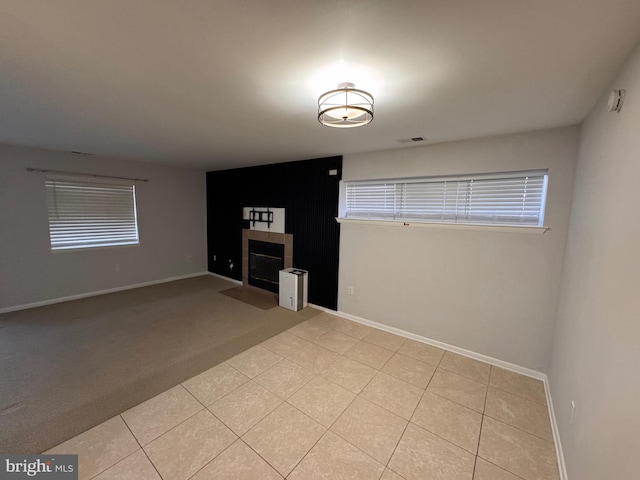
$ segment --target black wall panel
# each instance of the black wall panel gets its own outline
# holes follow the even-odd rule
[[[208,270],[241,281],[242,267],[242,229],[249,227],[249,222],[242,219],[242,208],[246,206],[281,207],[286,209],[285,232],[293,234],[293,267],[309,270],[309,302],[332,309],[337,310],[339,246],[339,224],[334,220],[338,215],[338,203],[339,183],[342,172],[342,156],[211,172],[207,172]],[[330,170],[337,170],[337,175],[329,175]]]

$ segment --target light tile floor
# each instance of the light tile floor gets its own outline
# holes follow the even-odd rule
[[[57,446],[50,453],[78,453],[80,478],[150,480],[267,479],[458,480],[555,480],[559,477],[543,382],[411,340],[323,313]]]

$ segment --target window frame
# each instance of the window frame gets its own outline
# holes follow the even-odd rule
[[[137,246],[141,244],[140,239],[136,185],[134,180],[121,180],[97,178],[94,176],[58,174],[46,174],[45,179],[45,188],[49,249],[53,253],[86,251]],[[53,215],[63,216],[62,220]],[[74,230],[79,233],[74,236]]]
[[[544,225],[546,210],[549,172],[547,168],[537,169],[475,174],[408,177],[384,179],[349,180],[340,182],[339,206],[339,215],[336,220],[340,223],[376,224],[476,229],[490,231],[526,231],[532,233],[544,233],[549,229]],[[458,215],[460,206],[467,202],[469,197],[463,196],[466,201],[455,200],[453,209],[456,213],[448,218],[435,218],[425,213],[421,219],[419,215],[402,215],[407,205],[403,205],[402,192],[407,190],[403,186],[420,183],[417,188],[427,200],[433,202],[433,198],[441,199],[445,204],[448,197],[433,196],[430,192],[425,194],[424,184],[438,185],[447,182],[454,185],[458,182],[476,182],[476,186],[480,184],[489,185],[493,182],[494,187],[488,191],[495,190],[495,185],[519,179],[521,181],[527,177],[533,177],[534,183],[533,192],[540,197],[536,217],[531,216],[531,205],[526,197],[526,186],[523,195],[523,210],[530,214],[520,216],[525,219],[537,219],[536,224],[530,221],[521,221],[493,220],[486,217],[479,222],[476,217],[470,220],[462,219]],[[377,186],[386,185],[387,191],[394,190],[394,205],[393,210],[381,205],[380,212],[348,212],[348,188],[352,186]],[[413,209],[421,210],[413,205]],[[419,194],[416,198],[421,199]]]

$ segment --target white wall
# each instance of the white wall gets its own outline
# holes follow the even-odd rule
[[[205,173],[201,171],[159,166],[137,162],[131,162],[43,150],[0,145],[0,309],[90,292],[119,287],[206,271],[206,206]],[[142,178],[149,178],[149,183],[137,183],[137,204],[141,245],[135,246],[52,253],[49,248],[47,209],[43,174],[26,172],[27,167]],[[192,262],[186,262],[187,255],[192,257]],[[121,265],[121,271],[116,271],[116,264]]]
[[[609,89],[605,92],[582,126],[571,220],[567,243],[549,378],[553,400],[570,478],[579,480],[630,479],[640,477],[640,415],[638,411],[640,403],[640,205],[637,194],[640,171],[640,46],[632,55],[611,88],[626,89],[626,100],[621,113],[609,113],[606,108]],[[574,425],[570,424],[570,400],[577,404]]]
[[[343,180],[492,172],[549,168],[549,184],[545,224],[551,229],[543,235],[455,229],[341,224],[338,310],[433,339],[537,370],[545,371],[550,350],[559,281],[570,208],[575,159],[577,155],[578,127],[558,129],[381,152],[344,156]],[[354,296],[347,295],[347,286],[354,286]]]

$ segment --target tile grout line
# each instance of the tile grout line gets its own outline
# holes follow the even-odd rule
[[[512,475],[518,479],[519,480],[526,480],[525,478],[520,476],[493,462],[483,457],[479,456],[476,458],[480,458],[484,461]]]
[[[285,479],[289,477],[316,446],[325,436],[329,430],[330,429],[326,429],[326,430],[304,455],[302,457],[285,476],[283,476]]]
[[[333,421],[329,427],[325,427],[326,431],[323,434],[314,444],[293,468],[287,476],[290,475],[311,451],[329,431],[340,438],[341,438],[350,445],[351,445],[359,451],[376,462],[376,463],[381,464],[379,462],[355,445],[354,445],[346,439],[345,439],[337,433],[330,429],[344,413],[355,401],[359,397],[361,392],[371,383],[377,374],[377,372],[363,388],[360,393],[354,394],[354,397],[345,408],[337,418]],[[315,375],[320,377],[333,384],[351,393],[355,393],[332,381],[321,376],[322,373],[328,368],[336,362],[334,361],[319,373]],[[299,409],[295,405],[290,404],[287,399],[286,403],[313,420],[324,427],[322,424],[312,417]],[[362,365],[369,366],[355,360],[351,359],[343,354],[338,354],[338,356],[353,361]],[[382,475],[384,472],[385,464],[383,466],[383,470]],[[373,367],[368,366],[372,369]],[[394,412],[389,412],[392,413]]]
[[[134,436],[140,445],[142,449],[149,445],[186,422],[195,416],[204,411],[208,411],[208,409],[204,406],[196,412],[190,415],[186,418],[164,432],[158,435],[143,445],[138,441],[137,437]],[[203,403],[197,402],[201,405]],[[124,417],[122,417],[122,418],[124,422]],[[130,430],[132,434],[134,433]],[[122,416],[122,414],[119,415]],[[171,387],[174,388],[176,387]]]
[[[224,424],[231,431],[249,448],[257,455],[265,461],[277,474],[286,478],[297,466],[306,456],[324,435],[329,429],[323,425],[315,419],[299,409],[293,405],[289,403],[288,399],[283,400],[278,396],[281,401],[279,405],[277,406],[263,417],[261,418],[244,433],[242,435],[238,435],[227,425],[212,412],[210,412]],[[252,430],[252,429],[263,421],[277,409],[285,403],[295,409],[302,414],[309,418],[316,423],[322,427],[325,428],[325,432],[321,436],[307,452],[301,459],[292,469],[286,476],[281,475],[279,470],[273,465],[257,451],[246,442],[243,437]],[[302,386],[296,392],[315,378],[320,375],[313,372],[313,376]],[[255,382],[253,378],[250,378],[249,381],[253,381],[257,385],[269,391],[266,387],[262,387],[259,383]],[[288,397],[290,399],[295,393]],[[299,366],[303,369],[305,367]],[[276,365],[274,364],[269,368]]]
[[[141,450],[143,451],[142,447],[138,448],[140,449],[137,449],[133,452],[127,455],[123,458],[112,465],[111,465],[103,470],[102,470],[91,477],[87,480],[91,480],[95,479],[107,471],[116,466],[122,462],[135,454],[139,451]]]
[[[336,418],[329,427],[325,427],[328,431],[349,407],[355,400],[360,394],[355,394],[348,389],[332,381],[321,376],[321,374],[316,374],[316,376],[321,378],[326,381],[354,395],[354,397],[349,403]],[[309,415],[302,411],[294,405],[289,403],[287,399],[286,403],[287,403],[311,418],[315,421],[320,424],[321,423]],[[343,354],[339,356],[344,356]],[[323,372],[327,369],[325,368]],[[293,395],[289,397],[290,399]],[[323,427],[325,426],[321,424]]]
[[[163,477],[158,470],[156,466],[150,458],[144,448],[140,442],[134,434],[130,427],[122,415],[122,414],[118,415],[122,418],[122,420],[129,431],[133,437],[140,447],[140,449],[143,453],[147,459],[158,475],[160,479],[163,479]]]
[[[183,388],[187,393],[190,396],[198,402],[203,408],[204,409],[206,409],[206,405],[205,405],[193,394],[181,383],[178,385]]]
[[[377,372],[381,372],[384,367],[393,356],[393,355],[386,360],[380,368],[374,367],[363,362],[357,359],[356,359],[346,356],[346,354],[354,348],[364,340],[361,340],[351,348],[341,355],[348,359],[359,363],[373,369],[379,371]],[[377,345],[369,344],[367,345],[371,345],[375,346]],[[384,350],[384,347],[380,347],[378,348],[383,348]],[[390,350],[385,349],[385,350],[389,351]]]
[[[484,417],[486,411],[487,397],[488,399],[489,384],[491,372],[493,370],[493,366],[490,366],[490,368],[489,373],[490,373],[486,387],[484,396],[483,409],[482,413]]]
[[[536,434],[525,430],[517,426],[511,424],[483,412],[483,416],[487,415],[486,416],[493,419],[522,432],[536,437],[548,443],[553,444],[555,451],[556,447],[553,438],[553,434],[551,425],[550,427],[552,436],[552,440],[548,440],[543,438]],[[486,404],[488,396],[488,389],[491,388],[516,396],[519,398],[526,400],[537,405],[545,407],[545,411],[547,411],[546,419],[547,419],[550,425],[552,420],[549,418],[548,409],[547,405],[542,404],[533,400],[521,396],[509,391],[497,387],[491,386],[489,383],[487,390],[485,398],[485,411],[486,413]],[[494,366],[491,366],[491,374],[493,371]]]
[[[434,432],[423,426],[417,424],[411,421],[407,422],[413,425],[413,426],[425,431],[436,437],[457,448],[471,455],[475,458],[477,455],[463,447],[460,446],[448,439],[444,437],[439,434]]]
[[[468,406],[451,399],[444,396],[438,393],[431,391],[429,391],[429,393],[438,397],[449,401],[454,403],[459,406],[463,407],[481,415],[484,415],[484,413],[474,409]]]
[[[143,448],[143,446],[133,432],[127,422],[122,415],[122,414],[117,415],[121,418],[126,427],[140,447],[142,450]]]
[[[242,438],[257,425],[259,424],[278,408],[283,405],[287,401],[281,401],[281,403],[272,410],[270,412],[260,419],[245,432],[241,435],[239,435],[232,429],[226,423],[207,408],[208,411],[216,418],[237,437],[235,441],[224,450],[227,449],[238,441],[241,441],[272,468],[276,473],[284,478],[276,468],[274,465],[273,465]],[[219,452],[221,453],[209,462],[207,462],[207,465],[221,454],[224,452]]]
[[[145,451],[144,447],[148,445],[162,436],[188,420],[207,408],[205,406],[176,425],[170,428],[170,429],[155,437],[144,445],[142,445],[140,441],[131,429],[123,415],[126,412],[150,400],[148,399],[111,418],[121,417],[120,418],[134,439],[151,463],[157,472],[157,469]],[[106,471],[130,456],[136,452],[133,452],[102,470],[92,477],[90,478],[95,478]],[[177,385],[166,390],[151,398],[154,398],[173,388],[180,386],[186,390],[189,395],[193,396],[189,391],[180,384]],[[195,400],[201,405],[203,404],[196,398]],[[77,434],[76,437],[87,431]],[[162,479],[162,477],[162,476],[158,473]]]
[[[292,468],[286,475],[281,475],[279,471],[266,459],[258,452],[254,449],[249,444],[245,442],[249,448],[250,448],[257,454],[280,475],[284,478],[287,478],[297,467],[326,434],[330,430],[312,417],[298,408],[291,404],[287,401],[282,402],[285,403],[310,419],[325,429],[318,439]],[[264,419],[263,419],[251,428],[253,429],[257,425]],[[248,433],[251,429],[250,430],[245,433]],[[243,441],[245,440],[241,438]]]
[[[276,469],[274,465],[273,465],[250,445],[241,437],[240,438],[239,436],[238,441],[240,441],[259,457],[271,468],[275,471],[277,475],[281,476],[282,478],[286,478],[286,476],[281,475],[279,471]]]
[[[187,394],[197,401],[201,406],[202,408],[197,411],[183,420],[166,431],[160,434],[152,439],[143,446],[133,432],[123,416],[124,412],[123,412],[117,416],[120,416],[130,432],[138,444],[140,445],[141,449],[154,467],[155,470],[157,471],[161,478],[163,478],[157,470],[154,464],[149,457],[145,449],[145,447],[149,445],[163,436],[189,420],[201,412],[206,411],[213,416],[218,420],[235,435],[235,432],[231,429],[220,419],[211,412],[206,405],[205,405],[181,383],[175,386],[179,386],[187,392]],[[171,387],[171,388],[157,395],[160,395],[175,387]],[[145,401],[133,407],[134,408],[146,402]],[[248,380],[251,381],[251,379]]]
[[[308,366],[302,365],[292,358],[287,358],[288,360],[297,365],[301,367],[309,370]],[[339,356],[341,354],[336,354],[336,353],[321,346],[310,342],[311,344],[328,352]],[[311,370],[314,374],[318,375],[335,362],[335,360],[328,365],[324,369],[317,373],[313,370],[313,365]],[[309,346],[304,346],[300,351],[301,351]]]
[[[428,392],[431,394],[450,401],[471,411],[476,413],[480,413],[481,417],[481,422],[478,440],[478,444],[475,454],[434,432],[426,428],[415,423],[410,420],[409,423],[413,423],[413,425],[424,430],[454,446],[471,454],[474,456],[474,466],[472,478],[475,473],[475,467],[477,462],[480,439],[484,418],[484,414],[476,411],[466,406],[447,398],[432,392]],[[478,383],[482,383],[475,379],[472,379],[459,373],[444,368],[441,364],[447,352],[443,355],[436,370],[440,368],[449,373],[453,373],[467,379],[472,380]],[[486,400],[488,389],[488,383],[485,390],[485,395],[483,407],[483,413],[486,406]],[[428,387],[431,382],[431,379],[420,400],[421,402],[427,392]],[[415,415],[415,409],[412,417]],[[435,376],[435,370],[433,376]]]
[[[187,478],[187,480],[191,479],[210,464],[212,462],[215,460],[226,451],[239,441],[241,441],[240,437],[236,435],[236,439],[216,455],[208,461],[200,468],[195,472]]]
[[[472,380],[478,383],[480,383],[484,385],[489,385],[489,380],[488,378],[486,383],[477,379],[478,378],[473,378],[467,375],[465,375],[442,366],[438,367],[443,369],[442,370],[448,373],[452,373],[468,380]],[[491,368],[491,364],[486,364],[489,365]]]
[[[220,365],[225,364],[247,379],[248,380],[239,385],[207,405],[206,405],[201,401],[185,386],[183,381],[180,385],[186,390],[204,406],[204,408],[208,410],[208,407],[212,405],[223,398],[232,393],[244,385],[252,380],[252,379],[230,365],[226,364],[226,361],[212,367],[214,368]],[[185,380],[186,382],[196,377],[192,377],[191,379]],[[208,371],[203,372],[204,373]]]
[[[389,468],[389,464],[393,458],[401,441],[405,434],[408,427],[411,422],[411,419],[415,413],[427,390],[432,380],[444,357],[444,352],[439,359],[438,364],[435,368],[433,373],[430,378],[420,398],[415,407],[413,412],[397,442],[385,467],[385,468]]]
[[[466,408],[482,415],[484,415],[485,406],[484,404],[482,413],[475,409],[463,404],[458,401],[449,398],[443,395],[436,392],[430,392],[430,393],[439,397],[450,401],[458,405]],[[472,381],[483,386],[485,388],[485,405],[486,403],[486,397],[489,385],[463,376],[457,373],[447,370],[443,368],[443,371],[449,374],[455,375],[460,377],[468,381]],[[433,377],[437,372],[438,368],[442,367],[438,366],[435,371]]]
[[[283,359],[275,364],[271,366],[264,371],[257,375],[249,381],[254,381],[258,385],[277,396],[285,402],[294,395],[305,386],[309,383],[316,377],[320,375],[305,367],[296,363],[292,360],[284,356]],[[256,378],[270,370],[282,362],[287,361],[297,367],[302,368],[305,372],[309,372],[311,375],[308,379],[286,398],[282,398],[278,393],[273,391],[269,388],[261,384],[255,380]]]
[[[236,433],[236,432],[231,429],[229,425],[228,425],[220,418],[213,412],[210,409],[209,411],[209,407],[205,407],[205,409],[219,421],[227,428],[237,436],[239,437]],[[213,404],[214,403],[210,404],[213,405]]]
[[[266,371],[272,367],[276,365],[285,359],[285,357],[274,352],[266,347],[264,347],[260,344],[255,345],[235,356],[230,358],[225,363],[239,355],[241,355],[250,350],[257,347],[260,347],[270,353],[279,357],[279,359],[274,363],[270,365],[263,370],[259,371],[258,373],[251,377],[237,368],[230,364],[228,365],[230,366],[251,380],[252,380]]]
[[[482,436],[485,417],[487,399],[488,395],[489,384],[487,384],[487,389],[486,387],[483,406],[483,411],[481,417],[480,431],[479,432],[475,458],[473,474],[472,478],[475,477],[476,470],[480,451],[479,450]],[[490,365],[488,382],[490,382],[491,374],[494,366]]]
[[[356,445],[355,446],[352,442],[345,438],[337,432],[336,432],[332,430],[328,429],[327,432],[330,432],[338,437],[347,443],[372,460],[379,465],[380,465],[384,468],[382,474],[387,467],[387,466],[376,459]]]
[[[487,387],[489,386],[489,379],[485,382],[470,377],[448,369],[444,367],[441,364],[437,367],[440,368],[445,372],[449,374],[452,374],[462,378],[466,380],[469,380]],[[490,366],[492,365],[487,364]]]
[[[252,378],[250,381],[260,388],[262,388],[272,395],[274,395],[279,401],[278,405],[262,417],[244,433],[240,435],[238,434],[228,425],[212,411],[208,409],[213,403],[209,407],[205,407],[207,411],[208,411],[213,415],[221,422],[234,434],[239,438],[242,438],[246,433],[272,413],[275,410],[281,406],[286,401],[281,399],[282,398],[270,391],[256,382],[254,382]],[[244,386],[250,382],[245,382]]]
[[[552,441],[547,440],[537,435],[522,429],[516,426],[514,426],[501,419],[498,419],[490,415],[487,415],[483,414],[483,416],[490,418],[495,421],[499,422],[506,426],[525,434],[535,438],[541,441],[544,441],[545,443],[553,445],[555,449],[555,447],[554,442]]]
[[[539,438],[534,435],[519,429],[508,424],[500,420],[494,419],[492,418],[494,417],[489,417],[489,418],[502,424],[515,429],[526,434]],[[522,478],[520,475],[516,474],[507,468],[503,466],[495,464],[496,463],[491,462],[483,457],[479,457],[485,460],[514,475],[518,477],[518,478]],[[553,449],[554,451],[554,459],[555,457],[555,451],[556,453],[555,445],[551,444],[555,447]],[[550,442],[545,442],[548,443]]]
[[[263,346],[263,348],[267,349],[276,354],[286,359],[290,358],[286,355],[288,354],[283,354],[277,351],[272,347],[263,344],[276,337],[271,337],[271,339],[268,339],[257,345],[259,345]],[[289,332],[289,330],[286,330],[280,334],[279,335],[286,333],[295,337],[296,338],[306,341],[309,343],[308,341]],[[287,353],[289,354],[293,354],[301,350],[307,346],[308,345],[304,345],[304,346],[297,348],[294,350],[290,352]]]
[[[540,440],[553,445],[554,445],[555,448],[554,441],[545,439],[534,433],[532,433],[521,428],[517,426],[515,426],[503,420],[496,418],[495,417],[491,415],[483,414],[483,416],[485,416],[499,422],[504,424],[505,425],[528,435],[535,437]]]
[[[329,428],[326,428],[326,430],[318,440],[309,450],[296,465],[291,471],[288,475],[290,475],[295,469],[304,459],[311,451],[326,435],[329,432],[337,436],[347,443],[372,460],[379,465],[383,467],[382,475],[384,474],[384,470],[387,468],[386,464],[383,464],[374,458],[369,454],[356,445],[355,445],[335,431],[331,430],[331,428],[344,413],[359,396],[357,393],[354,399],[350,403],[343,411],[334,421]],[[305,412],[300,412],[308,416]],[[370,401],[363,397],[361,397],[365,400]],[[393,412],[386,411],[393,414],[394,413]],[[318,423],[316,419],[312,419]],[[295,406],[291,405],[293,407],[297,409]],[[377,405],[372,402],[372,404]]]
[[[548,409],[548,405],[544,403],[535,400],[529,397],[516,393],[515,393],[504,388],[497,387],[493,385],[489,384],[488,386],[495,389],[515,396],[521,399],[523,399],[535,404],[545,407],[545,409]]]
[[[414,426],[423,430],[460,449],[474,456],[474,468],[473,475],[475,475],[475,466],[477,462],[478,455],[476,450],[475,454],[451,441],[432,431],[409,420],[407,426],[405,427],[405,431],[409,424],[413,424]],[[411,418],[412,419],[420,403],[423,400],[424,396],[427,392],[428,387],[431,382],[431,380],[435,374],[435,370],[418,403],[415,408]],[[482,426],[482,422],[485,414],[481,414],[481,425],[478,440],[478,446],[479,444],[480,437]],[[452,401],[454,403],[470,410],[476,413],[480,413],[474,410],[467,407],[463,405],[458,404]],[[444,358],[444,354],[441,359],[436,368],[436,370],[441,367],[442,359]],[[390,461],[397,448],[397,446],[401,442],[399,441],[389,461]],[[440,395],[434,394],[438,396],[447,400],[446,397],[441,397]],[[485,404],[486,402],[486,391],[485,393]],[[404,430],[403,433],[400,439],[404,436]],[[387,463],[386,468],[389,468]],[[428,393],[433,394],[432,392]]]

